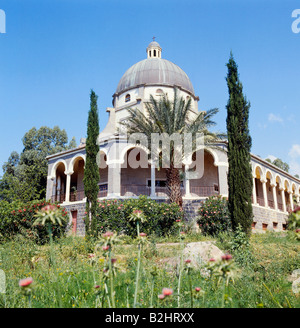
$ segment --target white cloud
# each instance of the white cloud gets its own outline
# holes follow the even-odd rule
[[[288,154],[292,159],[294,159],[300,157],[300,145],[298,144],[294,144],[290,150]]]
[[[268,116],[268,120],[271,122],[278,122],[282,123],[283,121],[283,119],[278,115],[276,115],[272,113],[271,112]]]

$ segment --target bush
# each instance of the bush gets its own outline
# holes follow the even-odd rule
[[[27,238],[37,243],[42,244],[49,240],[48,233],[46,227],[40,225],[34,226],[33,224],[37,218],[35,217],[35,213],[43,207],[50,204],[50,202],[43,201],[39,200],[40,201],[32,201],[27,203],[23,203],[19,201],[9,203],[5,201],[0,201],[0,241],[7,240],[17,235],[22,235]],[[62,236],[65,232],[67,223],[65,223],[61,226],[53,226],[53,237],[56,238]],[[54,205],[62,211],[62,215],[66,217],[67,213],[66,210],[60,207],[60,205]]]
[[[108,230],[116,231],[120,233],[123,233],[129,236],[136,236],[136,224],[129,219],[134,209],[142,210],[146,218],[146,222],[143,222],[140,227],[140,231],[148,234],[149,235],[153,233],[158,236],[162,236],[173,233],[175,228],[174,223],[178,220],[183,220],[183,212],[177,204],[158,203],[145,196],[141,196],[137,199],[117,200],[100,200],[97,209],[97,225],[96,227],[98,234]]]
[[[227,231],[231,229],[231,224],[228,207],[228,203],[226,199],[219,196],[211,196],[203,203],[198,212],[199,214],[197,221],[202,232],[207,235],[215,235],[220,232]]]

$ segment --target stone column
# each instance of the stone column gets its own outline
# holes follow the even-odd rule
[[[66,203],[70,202],[70,190],[71,178],[71,174],[74,172],[65,172],[66,176],[66,190],[65,201]]]
[[[150,196],[151,198],[155,198],[156,197],[155,188],[155,164],[152,163],[151,166],[151,192]]]
[[[266,208],[270,207],[268,205],[267,193],[266,186],[266,180],[262,179],[260,180],[262,183],[263,191],[264,203]]]
[[[121,196],[121,164],[117,162],[115,162],[108,165],[108,192],[107,197],[112,198]]]
[[[253,197],[253,204],[257,204],[256,190],[256,186],[255,179],[257,177],[252,177],[253,179],[253,193],[252,191]]]
[[[191,197],[190,190],[190,183],[189,174],[188,169],[189,171],[189,165],[186,164],[184,167],[185,169],[185,177],[184,181],[185,187],[185,197]]]
[[[292,191],[287,192],[289,193],[289,199],[292,212],[294,209],[293,199],[293,195]]]
[[[276,184],[271,184],[273,195],[274,209],[277,210],[278,210],[277,196],[276,189]]]
[[[283,211],[286,212],[286,208],[285,193],[284,188],[280,188],[281,192],[281,196],[283,205]]]
[[[228,185],[227,178],[228,166],[226,165],[220,165],[219,164],[218,169],[219,194],[223,196],[224,197],[228,197]]]
[[[57,197],[56,201],[60,202],[61,186],[61,177],[59,176],[58,175],[56,188],[57,192]]]

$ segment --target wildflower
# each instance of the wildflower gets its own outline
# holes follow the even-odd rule
[[[202,289],[199,287],[195,287],[195,291],[198,292]]]
[[[176,222],[180,222],[182,221],[178,219],[177,221],[176,219]]]
[[[183,231],[181,231],[180,234],[184,235],[186,233]]]
[[[173,290],[169,288],[163,288],[162,292],[164,296],[169,296],[173,294]]]
[[[117,260],[118,259],[112,258],[111,261],[111,263],[115,263]]]
[[[161,295],[158,295],[158,298],[162,300],[162,298],[163,300],[165,296],[163,294],[159,294]]]
[[[23,288],[25,288],[29,286],[33,283],[33,278],[29,277],[30,278],[21,279],[19,282],[19,286]]]
[[[146,237],[148,235],[145,233],[140,233],[139,235],[142,237]]]
[[[215,259],[214,258],[210,258],[209,261],[210,262],[215,262]]]
[[[225,254],[227,255],[222,256],[222,260],[227,261],[231,260],[232,258],[233,257],[229,254]]]
[[[102,248],[104,251],[108,251],[110,247],[109,246],[108,244],[107,246],[103,246]]]
[[[102,237],[107,238],[112,237],[114,233],[109,231],[108,231],[102,235],[104,236]]]
[[[89,254],[89,256],[87,257],[91,258],[95,257],[95,254]]]
[[[95,285],[94,288],[97,289],[101,287],[99,285]]]
[[[191,264],[191,260],[189,259],[188,259],[184,261],[186,262],[185,263],[189,264],[190,262]]]

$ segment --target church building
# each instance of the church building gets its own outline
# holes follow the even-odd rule
[[[147,161],[147,150],[137,144],[129,143],[120,130],[120,122],[124,122],[128,116],[128,108],[136,108],[145,113],[146,109],[145,103],[149,101],[151,95],[158,99],[162,94],[166,94],[170,100],[174,95],[174,88],[178,89],[178,96],[187,99],[191,99],[191,110],[198,114],[198,104],[199,98],[195,95],[193,86],[188,76],[182,69],[172,62],[162,58],[162,49],[158,43],[153,40],[146,49],[147,58],[138,62],[128,69],[120,80],[113,96],[113,107],[107,108],[109,119],[107,125],[100,133],[98,140],[100,148],[99,159],[99,199],[117,199],[136,198],[140,195],[145,195],[160,202],[167,201],[165,168],[158,170],[153,163]],[[252,154],[251,158],[253,185],[253,192],[252,197],[254,218],[253,223],[253,229],[271,230],[278,231],[286,229],[286,221],[289,210],[293,210],[295,205],[299,203],[300,187],[300,180],[257,156]],[[73,232],[79,235],[84,235],[84,227],[85,199],[83,182],[85,159],[85,139],[81,139],[80,144],[77,148],[58,153],[47,157],[48,163],[47,191],[46,198],[59,203],[69,211]],[[226,152],[226,142],[220,142],[219,149],[202,148],[203,155],[204,171],[198,179],[184,179],[181,188],[184,209],[189,217],[197,216],[197,211],[202,202],[211,195],[221,195],[228,198],[228,189],[227,180],[228,164]],[[143,167],[135,168],[128,165],[129,156],[135,156],[137,147],[140,154],[145,153],[146,163]],[[189,170],[189,162],[183,160],[183,170]]]

